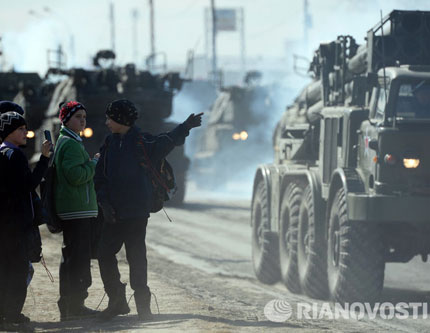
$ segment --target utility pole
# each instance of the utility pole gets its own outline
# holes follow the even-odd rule
[[[72,33],[70,36],[70,48],[71,58],[70,65],[68,66],[74,67],[75,65],[75,43],[74,36]]]
[[[240,22],[240,45],[241,65],[242,77],[245,77],[246,71],[246,59],[245,38],[245,34],[244,23],[245,25],[244,10],[242,6],[237,12],[239,13],[240,17],[239,24]]]
[[[138,11],[135,7],[131,12],[132,18],[132,42],[133,56],[133,60],[136,65],[138,61],[138,40],[137,36],[138,32],[138,21],[139,15]]]
[[[113,2],[110,2],[110,17],[111,35],[111,48],[115,53],[115,28],[114,11],[114,6]]]
[[[212,69],[213,79],[216,84],[218,84],[217,62],[216,51],[216,36],[217,32],[216,21],[216,17],[215,0],[211,0],[211,4],[212,22]]]
[[[155,51],[155,42],[154,15],[154,9],[153,0],[149,0],[150,10],[150,35],[151,49],[150,60],[149,64],[151,70],[154,65]]]
[[[307,57],[309,41],[308,39],[309,37],[309,30],[312,26],[312,20],[311,16],[309,12],[309,5],[308,0],[304,0],[304,53]]]

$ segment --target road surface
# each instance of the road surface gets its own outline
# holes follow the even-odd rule
[[[187,331],[204,332],[211,331],[234,332],[239,331],[260,332],[264,331],[277,332],[293,331],[302,332],[314,331],[363,332],[371,331],[388,332],[398,331],[405,332],[430,331],[428,313],[419,312],[418,318],[413,319],[411,314],[407,319],[385,319],[379,314],[373,319],[366,316],[360,319],[342,317],[333,320],[327,315],[319,316],[323,301],[311,299],[305,296],[292,294],[280,283],[269,286],[256,281],[251,262],[250,200],[204,199],[194,197],[186,202],[183,208],[166,208],[167,215],[174,221],[170,223],[163,211],[153,215],[150,220],[147,235],[149,270],[149,285],[158,300],[152,302],[152,311],[157,314],[152,322],[142,323],[137,320],[133,299],[129,302],[133,311],[128,315],[119,317],[107,323],[101,323],[93,319],[60,323],[56,302],[58,298],[58,267],[60,259],[61,236],[49,234],[43,227],[44,254],[48,268],[55,278],[51,283],[44,268],[39,264],[34,265],[36,271],[23,312],[34,320],[30,328],[36,331],[54,331],[72,330],[77,332],[100,331]],[[395,304],[401,302],[416,302],[428,304],[430,300],[430,264],[421,262],[420,257],[407,264],[387,264],[385,286],[381,301]],[[86,306],[102,309],[107,306],[107,297],[100,303],[104,293],[98,270],[97,261],[92,262],[93,283]],[[264,311],[266,304],[273,300],[280,300],[289,304],[292,310],[291,317],[283,322],[275,322],[268,312],[267,318]],[[310,318],[299,316],[298,305],[304,303],[318,307],[318,312]],[[123,250],[119,254],[123,282],[128,282],[128,268]],[[132,297],[132,290],[127,286],[127,296]]]

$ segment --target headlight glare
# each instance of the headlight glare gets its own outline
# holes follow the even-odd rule
[[[404,158],[403,160],[403,164],[405,168],[409,169],[413,169],[418,167],[420,163],[420,160],[415,158]]]

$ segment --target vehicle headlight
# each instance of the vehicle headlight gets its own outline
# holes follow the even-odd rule
[[[416,168],[419,166],[420,162],[420,160],[415,158],[404,158],[403,160],[403,164],[405,168],[411,169]]]
[[[87,138],[89,138],[93,136],[93,130],[90,128],[85,128],[83,131],[83,136]]]
[[[240,135],[240,139],[244,141],[247,140],[248,136],[248,133],[246,131],[242,131],[239,135]]]

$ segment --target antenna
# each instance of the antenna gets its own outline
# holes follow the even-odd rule
[[[132,42],[133,56],[133,60],[136,65],[137,65],[138,61],[138,36],[137,38],[138,32],[138,24],[139,14],[137,8],[133,8],[131,12],[132,20]]]
[[[150,44],[151,50],[150,59],[149,68],[151,71],[154,67],[155,61],[155,36],[154,17],[154,7],[153,0],[149,0],[150,12]]]
[[[110,15],[109,15],[111,31],[111,45],[112,51],[116,52],[115,51],[115,24],[114,9],[114,5],[112,1],[110,4]]]

